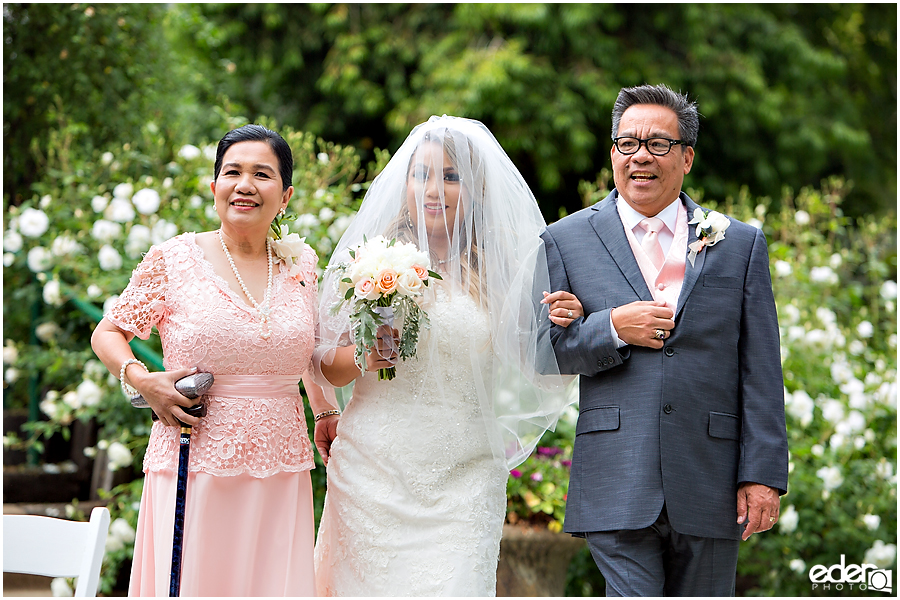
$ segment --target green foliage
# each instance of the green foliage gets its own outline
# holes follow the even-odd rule
[[[716,197],[737,196],[743,184],[755,195],[779,197],[783,184],[796,189],[838,174],[855,182],[848,210],[854,214],[893,209],[896,186],[896,4],[797,5],[719,5],[485,4],[393,4],[271,5],[204,5],[199,9],[209,23],[203,31],[214,62],[233,65],[235,76],[228,94],[248,106],[327,137],[367,149],[373,146],[396,147],[414,126],[434,114],[453,114],[485,121],[541,199],[545,216],[576,208],[576,186],[608,162],[610,112],[621,86],[664,82],[697,98],[703,117],[696,161],[688,182]]]

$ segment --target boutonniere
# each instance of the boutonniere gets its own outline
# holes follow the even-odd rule
[[[688,258],[692,267],[694,266],[695,259],[698,253],[705,247],[714,245],[725,238],[725,231],[730,225],[730,221],[727,217],[720,213],[715,211],[704,212],[702,208],[696,208],[693,213],[693,218],[688,224],[697,224],[696,233],[699,240],[689,245],[690,252]]]
[[[272,222],[268,236],[271,242],[271,246],[277,260],[283,261],[290,269],[289,276],[298,278],[301,285],[305,287],[305,281],[299,277],[301,273],[300,258],[308,246],[305,242],[305,237],[301,238],[297,233],[290,233],[288,227],[284,222],[296,219],[296,215],[286,216],[279,214]]]

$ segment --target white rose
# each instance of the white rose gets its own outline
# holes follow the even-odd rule
[[[135,531],[125,519],[120,517],[111,523],[109,529],[109,534],[117,537],[127,544],[134,542],[135,538]]]
[[[777,276],[782,277],[786,277],[792,274],[792,266],[787,261],[779,260],[775,262],[775,271]]]
[[[4,347],[3,348],[3,364],[14,364],[18,358],[18,351],[14,343],[11,339],[7,339]]]
[[[834,253],[829,259],[829,266],[833,269],[837,269],[842,265],[843,260],[840,254]]]
[[[186,144],[180,148],[178,152],[178,156],[184,159],[189,161],[195,159],[201,155],[201,150],[194,145]]]
[[[172,186],[174,182],[172,178],[171,177],[167,177],[163,180],[162,185],[164,189],[170,189]]]
[[[816,316],[818,320],[822,323],[826,325],[832,325],[836,324],[836,314],[828,308],[823,307],[819,307],[816,311]]]
[[[882,285],[880,289],[880,294],[883,299],[889,301],[897,299],[897,283],[892,280],[886,280]]]
[[[48,270],[52,264],[52,255],[49,250],[41,246],[37,246],[31,249],[30,249],[27,255],[27,263],[29,268],[32,272],[39,273]]]
[[[110,245],[103,245],[98,254],[98,258],[101,269],[108,271],[115,270],[121,268],[123,261],[118,251]]]
[[[208,162],[214,162],[216,158],[217,150],[217,144],[209,144],[204,147],[202,151],[204,156]]]
[[[5,267],[9,267],[13,265],[15,261],[15,255],[11,253],[7,252],[3,254],[3,264]]]
[[[832,399],[827,399],[822,406],[823,417],[832,424],[835,424],[842,420],[844,416],[844,410],[843,405],[840,401]]]
[[[61,413],[60,408],[57,403],[57,397],[48,392],[48,394],[43,398],[39,404],[39,408],[44,414],[52,419],[57,418],[58,413]]]
[[[798,558],[790,561],[789,564],[789,568],[793,571],[799,574],[804,574],[806,571],[806,562],[802,559]]]
[[[50,585],[51,593],[53,597],[70,597],[74,595],[74,591],[69,585],[67,579],[64,577],[56,577],[51,580]]]
[[[278,240],[272,239],[271,242],[273,251],[278,258],[285,261],[295,257],[299,258],[306,247],[305,238],[301,238],[297,233],[287,233],[288,229],[286,225],[282,225],[281,230],[282,239]]]
[[[831,467],[821,467],[816,473],[819,478],[823,480],[823,486],[826,491],[831,491],[837,488],[842,484],[844,480],[839,466],[833,466]]]
[[[299,229],[307,231],[317,227],[319,225],[319,221],[317,217],[312,214],[306,213],[298,216],[296,223]]]
[[[24,209],[18,219],[18,231],[23,235],[27,237],[35,238],[39,237],[46,232],[49,226],[49,218],[43,211],[29,207]]]
[[[82,407],[82,403],[81,399],[76,391],[70,391],[62,396],[62,402],[73,410],[77,410]]]
[[[804,226],[810,223],[810,216],[807,212],[802,210],[798,210],[795,214],[795,222],[799,225]]]
[[[119,295],[112,295],[104,302],[103,307],[103,313],[105,314],[109,312],[119,299]]]
[[[820,283],[825,283],[833,285],[838,283],[839,279],[838,277],[830,267],[826,266],[814,267],[810,270],[810,279],[815,282]]]
[[[323,207],[320,211],[318,217],[320,221],[324,222],[329,221],[334,218],[335,214],[333,210],[327,207]],[[318,191],[323,191],[322,189]]]
[[[121,236],[122,228],[120,224],[103,219],[96,220],[92,227],[91,234],[93,238],[102,243],[107,243]]]
[[[152,241],[152,233],[150,228],[140,224],[136,224],[131,227],[125,243],[125,251],[129,258],[136,259],[145,251],[150,248]]]
[[[866,551],[864,559],[865,563],[873,564],[882,569],[890,567],[893,563],[896,556],[896,544],[886,544],[881,540],[876,540],[872,548]]]
[[[159,208],[161,201],[159,193],[150,188],[146,188],[140,190],[134,194],[132,201],[138,212],[145,215],[150,215],[155,213]]]
[[[18,252],[23,247],[23,237],[17,232],[9,229],[4,236],[3,241],[3,247],[6,252]]]
[[[120,223],[124,223],[132,221],[136,215],[132,202],[128,198],[115,197],[104,212],[105,217],[110,220]]]
[[[90,284],[87,289],[86,292],[89,298],[93,299],[98,298],[102,294],[102,290],[99,286],[95,284]]]
[[[163,219],[161,219],[155,223],[151,231],[151,240],[153,244],[159,244],[173,237],[178,234],[178,229],[176,225]]]
[[[881,520],[880,516],[871,514],[867,514],[862,517],[862,519],[865,525],[868,529],[872,531],[876,530],[880,526]]]
[[[862,338],[871,338],[874,332],[874,327],[872,323],[866,320],[859,323],[857,327],[857,331],[858,335]]]
[[[82,250],[81,245],[72,237],[67,234],[63,234],[55,238],[51,245],[51,253],[56,256],[61,257],[73,254],[78,253]]]
[[[103,363],[95,359],[86,360],[84,367],[84,373],[87,378],[96,379],[104,377],[108,372]]]
[[[92,198],[91,202],[91,206],[95,213],[102,213],[107,207],[110,201],[105,196],[97,195]]]
[[[103,391],[96,383],[89,379],[84,379],[76,388],[76,392],[80,401],[83,406],[93,406],[99,403],[102,399],[103,395]]]
[[[852,340],[848,346],[848,351],[852,354],[850,355],[859,356],[864,353],[866,347],[864,343],[859,340]]]
[[[61,306],[63,303],[60,287],[60,283],[57,279],[52,279],[46,283],[43,288],[42,296],[45,303],[52,306]]]
[[[207,219],[214,221],[220,220],[218,214],[213,204],[209,204],[204,208],[204,213]]]
[[[123,183],[115,186],[113,193],[114,198],[121,198],[129,200],[133,194],[133,185],[130,183]]]
[[[789,414],[800,421],[801,425],[805,427],[813,421],[815,403],[805,390],[798,390],[791,394],[785,393],[786,410]]]
[[[783,534],[789,534],[794,532],[798,526],[799,518],[799,514],[793,505],[789,505],[780,515],[778,521],[779,530]]]
[[[189,200],[189,206],[195,209],[200,207],[203,203],[203,199],[197,195],[193,195]]]
[[[10,367],[5,370],[4,375],[4,379],[7,383],[11,384],[18,380],[19,374],[18,368]]]
[[[128,448],[119,442],[115,441],[109,444],[107,451],[107,455],[109,462],[109,468],[111,472],[131,465],[133,460],[132,454]]]
[[[43,342],[47,342],[55,337],[59,333],[60,329],[56,323],[52,321],[48,321],[40,324],[35,328],[35,335]]]
[[[420,294],[424,286],[422,281],[414,271],[408,270],[400,274],[398,278],[398,288],[401,295],[406,296],[416,296]]]
[[[107,553],[111,553],[119,551],[125,548],[124,542],[116,536],[109,536],[108,534],[105,545],[105,550]]]

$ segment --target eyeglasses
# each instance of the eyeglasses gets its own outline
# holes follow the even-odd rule
[[[669,153],[672,147],[677,144],[688,145],[684,140],[673,140],[666,138],[657,137],[645,139],[641,139],[633,137],[618,137],[613,140],[618,151],[624,155],[632,155],[639,151],[641,144],[644,144],[648,151],[652,154],[658,156],[663,156]]]

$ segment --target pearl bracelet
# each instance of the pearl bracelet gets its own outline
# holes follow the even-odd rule
[[[129,399],[140,394],[137,389],[125,382],[125,372],[127,367],[132,364],[140,364],[149,374],[149,370],[143,362],[132,357],[124,362],[121,367],[119,377],[122,390],[124,395],[129,398]]]
[[[326,417],[331,416],[340,415],[342,411],[334,409],[319,413],[314,416],[314,421],[317,422]]]

